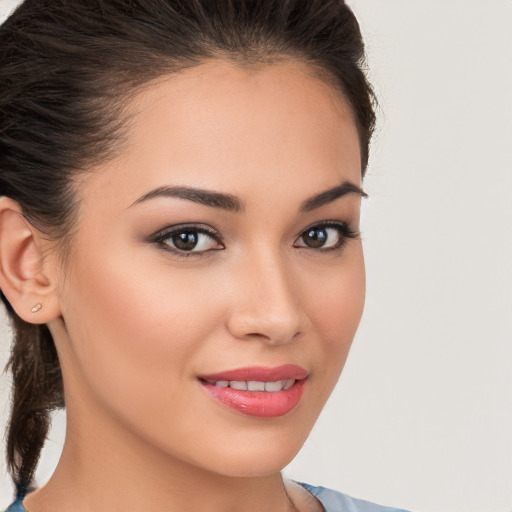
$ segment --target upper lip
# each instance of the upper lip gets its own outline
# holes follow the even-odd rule
[[[260,366],[250,367],[228,370],[217,373],[199,376],[200,379],[212,382],[221,381],[251,381],[274,382],[281,380],[288,380],[293,379],[298,380],[305,379],[308,375],[308,371],[300,366],[289,364],[276,367],[266,367]]]

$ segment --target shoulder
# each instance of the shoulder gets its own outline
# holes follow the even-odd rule
[[[27,512],[22,503],[22,501],[23,500],[19,499],[16,501],[7,508],[5,512]]]
[[[297,482],[297,483],[318,499],[324,508],[326,512],[408,512],[406,510],[383,506],[363,500],[357,499],[340,492],[320,486],[313,486],[305,483]],[[19,499],[9,506],[5,512],[27,512],[22,503],[22,499]]]
[[[340,492],[320,486],[313,486],[305,483],[297,482],[320,501],[326,512],[407,512],[406,510],[378,505],[364,500],[357,499]]]

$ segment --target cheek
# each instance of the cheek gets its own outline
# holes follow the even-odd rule
[[[316,335],[317,343],[316,350],[313,356],[317,361],[317,367],[322,369],[318,377],[324,382],[317,388],[323,396],[331,392],[338,379],[346,360],[363,312],[365,297],[365,273],[363,253],[359,242],[340,266],[338,271],[328,271],[322,279],[322,274],[316,276],[314,285],[310,280],[308,298],[308,315],[314,324],[312,328]]]
[[[83,271],[72,276],[63,302],[66,306],[64,313],[76,365],[83,378],[83,383],[104,402],[112,404],[129,396],[128,404],[150,408],[152,402],[169,403],[174,388],[178,387],[180,381],[188,378],[191,367],[187,364],[212,332],[212,325],[222,325],[215,301],[190,273],[163,271],[161,265],[150,265],[133,257],[128,260],[121,255],[111,252],[102,258],[88,260]]]
[[[311,283],[309,292],[310,316],[314,321],[316,330],[322,333],[322,337],[329,346],[342,348],[350,344],[361,319],[365,297],[365,274],[363,254],[360,246],[354,248],[344,262],[339,266],[339,270],[326,272],[323,278],[321,274]]]

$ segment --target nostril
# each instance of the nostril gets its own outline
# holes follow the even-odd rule
[[[247,320],[243,321],[234,315],[229,319],[227,327],[232,336],[242,340],[253,340],[275,345],[287,343],[297,339],[301,335],[302,331],[296,320],[285,322],[270,318],[253,318],[252,321]]]

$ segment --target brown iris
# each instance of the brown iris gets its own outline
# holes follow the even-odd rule
[[[325,243],[327,239],[327,233],[325,229],[321,228],[311,228],[301,236],[305,244],[313,248],[318,248],[322,247]]]
[[[191,250],[195,248],[198,242],[198,236],[197,232],[191,231],[186,231],[178,233],[172,236],[172,241],[176,248],[187,251],[187,250]]]

